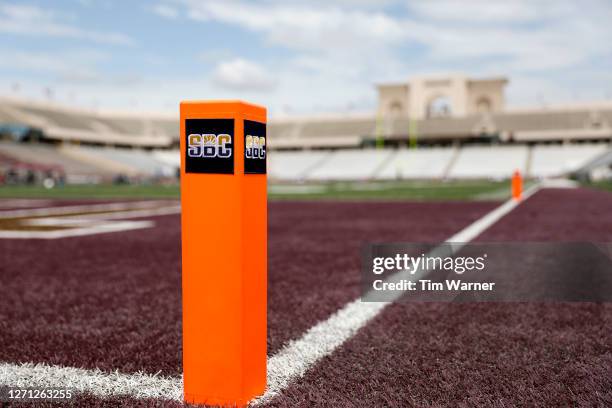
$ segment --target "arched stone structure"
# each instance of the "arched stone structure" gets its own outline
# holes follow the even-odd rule
[[[441,97],[448,99],[448,116],[459,117],[474,114],[481,114],[502,111],[504,106],[504,88],[507,83],[505,78],[472,79],[461,75],[452,75],[441,77],[423,77],[415,78],[406,83],[382,84],[378,86],[379,100],[379,114],[386,116],[395,116],[399,115],[420,119],[431,116],[431,102]],[[443,116],[434,109],[436,116]]]

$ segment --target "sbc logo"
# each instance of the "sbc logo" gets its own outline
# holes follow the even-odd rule
[[[221,134],[217,135],[213,134],[190,134],[187,139],[188,141],[188,148],[187,152],[189,157],[222,158],[229,158],[232,154],[231,141],[232,143],[232,136],[228,134]]]
[[[265,137],[247,135],[246,139],[245,154],[246,158],[255,159],[265,159],[266,155],[266,142]]]

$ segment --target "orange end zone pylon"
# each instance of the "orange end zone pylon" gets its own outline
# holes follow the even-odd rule
[[[180,122],[182,233],[183,370],[184,374],[184,400],[189,403],[231,406],[242,406],[266,390],[267,283],[267,207],[266,184],[266,108],[238,101],[187,101],[180,104]]]
[[[519,170],[515,170],[513,174],[511,182],[511,186],[512,198],[517,201],[521,200],[522,196],[522,192],[523,188],[522,184],[522,177]]]

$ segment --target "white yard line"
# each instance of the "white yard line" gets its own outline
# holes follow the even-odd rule
[[[182,378],[175,378],[138,373],[134,374],[106,373],[99,370],[91,370],[31,363],[22,364],[0,363],[0,385],[5,386],[29,387],[70,388],[102,397],[125,395],[137,398],[157,398],[181,401],[183,391]],[[320,322],[308,330],[301,338],[292,341],[268,359],[268,386],[264,395],[252,402],[256,405],[266,402],[282,392],[289,384],[304,375],[306,371],[324,357],[332,353],[385,308],[390,303],[376,302],[365,302],[357,299],[347,304],[324,321]],[[506,202],[445,241],[459,245],[469,242],[519,205],[518,201],[511,200]],[[524,193],[523,201],[535,193],[540,186],[534,186]]]
[[[289,343],[273,356],[268,359],[267,389],[264,395],[253,402],[258,404],[268,401],[277,395],[293,381],[303,376],[309,368],[319,361],[323,357],[329,355],[381,312],[391,302],[362,302],[360,298],[349,303],[325,320],[320,322],[307,331],[302,337]],[[457,250],[464,244],[472,240],[537,191],[540,187],[535,185],[524,193],[523,201],[516,201],[511,199],[449,238],[444,242],[454,244],[452,249]],[[401,272],[389,278],[394,280],[400,278]],[[418,273],[411,276],[411,280],[420,278]],[[397,291],[397,298],[402,295],[402,291]]]

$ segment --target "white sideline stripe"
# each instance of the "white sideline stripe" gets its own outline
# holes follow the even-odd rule
[[[182,379],[142,373],[130,374],[123,374],[116,372],[107,373],[97,369],[93,370],[68,367],[52,366],[44,364],[36,364],[28,363],[20,364],[0,363],[0,385],[12,387],[31,387],[64,388],[92,394],[99,397],[126,395],[138,398],[161,398],[169,400],[183,401],[183,383]]]
[[[0,363],[0,385],[22,387],[70,388],[102,397],[125,395],[137,398],[155,398],[183,401],[183,384],[182,377],[177,378],[139,373],[134,374],[106,373],[97,369],[93,370],[28,363],[20,364]],[[268,358],[267,378],[268,387],[264,395],[251,402],[256,405],[266,402],[276,396],[293,381],[305,374],[308,369],[322,358],[330,354],[352,336],[368,322],[379,314],[389,303],[379,302],[363,302],[357,299],[347,304],[324,321],[320,322],[308,330],[301,338],[290,342],[274,355]],[[521,203],[511,200],[498,207],[463,230],[449,238],[446,242],[469,242]],[[524,193],[524,201],[538,190],[540,186],[534,186]]]
[[[531,187],[523,193],[523,197],[521,201],[517,201],[513,199],[508,200],[503,204],[468,226],[456,234],[452,236],[445,241],[447,243],[466,243],[470,241],[511,211],[520,203],[527,199],[540,189],[540,185],[536,184]]]
[[[359,298],[347,304],[324,321],[320,322],[307,331],[300,339],[291,341],[277,353],[268,359],[267,389],[264,395],[252,401],[256,405],[266,402],[276,396],[294,380],[304,375],[308,369],[322,358],[330,354],[351,337],[369,321],[380,313],[391,302],[363,302]],[[539,189],[539,185],[534,185],[524,193],[523,201],[509,200],[445,241],[445,243],[453,243],[454,250],[459,249],[462,245],[472,240],[533,194]],[[396,279],[403,273],[399,272],[389,279]],[[414,274],[411,279],[418,279],[420,274]],[[396,299],[403,295],[399,292]]]

